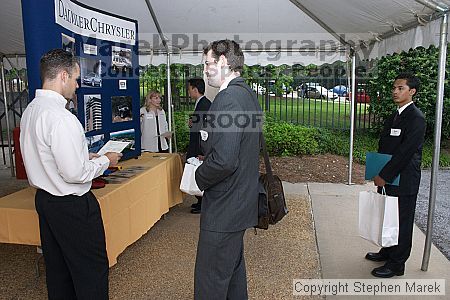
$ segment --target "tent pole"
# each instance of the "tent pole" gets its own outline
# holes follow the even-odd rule
[[[355,52],[352,48],[351,51],[352,66],[351,75],[351,100],[350,111],[351,109],[350,116],[350,139],[349,156],[348,179],[348,184],[351,185],[352,183],[352,173],[353,153],[354,123],[355,119],[354,117],[355,111],[354,107],[355,109],[356,79],[356,54]]]
[[[448,23],[448,11],[442,17],[442,21],[440,29],[439,59],[438,72],[437,98],[436,101],[435,125],[434,132],[434,149],[432,165],[428,213],[426,239],[421,269],[423,271],[427,271],[429,263],[431,249],[433,228],[436,194],[436,186],[439,167],[440,148],[443,106],[444,89],[444,85],[446,66]]]
[[[170,53],[168,45],[166,39],[163,34],[162,30],[155,13],[150,2],[150,0],[145,0],[146,3],[149,11],[152,17],[154,23],[158,31],[160,37],[165,48],[167,55],[167,89],[168,111],[168,117],[169,121],[168,123],[169,131],[172,132],[172,101],[170,75]],[[172,153],[172,139],[170,139],[169,142],[169,152]]]
[[[448,9],[447,5],[441,2],[439,3],[438,1],[434,0],[417,0],[415,1],[427,7],[435,10],[440,12],[447,13]]]
[[[5,72],[4,63],[4,59],[3,55],[0,62],[1,66],[1,74],[2,86],[4,102],[5,110],[5,117],[7,128],[7,133],[8,145],[10,161],[11,172],[11,176],[15,178],[14,164],[12,148],[11,142],[11,138],[10,134],[11,134],[9,118],[8,104],[7,102],[6,85]]]
[[[170,58],[170,52],[167,52],[167,89],[168,111],[168,115],[169,123],[168,121],[169,132],[172,132],[172,104],[171,85],[171,77]],[[172,139],[169,139],[169,152],[172,153]]]
[[[146,3],[149,11],[152,17],[154,23],[156,27],[163,44],[165,48],[167,53],[169,53],[169,51],[166,39],[163,34],[162,30],[158,21],[155,13],[153,9],[149,0],[145,0]]]

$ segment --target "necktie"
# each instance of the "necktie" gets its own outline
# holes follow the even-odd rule
[[[399,117],[400,115],[398,109],[394,117],[393,122],[395,124],[399,121]]]

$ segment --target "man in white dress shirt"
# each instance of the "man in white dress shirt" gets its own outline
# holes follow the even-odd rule
[[[122,154],[117,153],[107,153],[102,156],[88,153],[84,131],[81,124],[76,117],[65,108],[67,101],[74,98],[78,85],[77,80],[80,75],[80,68],[76,59],[72,54],[56,48],[43,55],[40,61],[40,72],[43,88],[36,90],[35,98],[28,105],[22,116],[20,141],[22,154],[30,185],[36,188],[35,204],[39,217],[41,243],[45,260],[48,295],[49,299],[108,299],[108,278],[109,266],[106,251],[104,228],[99,205],[96,198],[90,191],[92,179],[100,175],[110,166],[116,165]]]

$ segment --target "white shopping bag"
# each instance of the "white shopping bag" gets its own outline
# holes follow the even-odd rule
[[[362,191],[359,195],[359,235],[363,238],[381,247],[388,247],[398,245],[399,223],[398,198],[377,193],[373,191]]]
[[[196,183],[195,178],[195,172],[199,165],[195,166],[191,164],[187,163],[186,162],[184,169],[180,185],[180,190],[185,193],[196,196],[203,196],[203,191],[200,191],[200,190]]]

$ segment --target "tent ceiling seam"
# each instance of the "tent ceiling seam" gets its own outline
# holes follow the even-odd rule
[[[269,53],[290,53],[294,52],[305,53],[329,53],[327,52],[336,53],[344,53],[349,49],[345,48],[326,49],[320,48],[300,48],[294,49],[282,48],[277,49],[266,49],[262,50],[248,49],[242,49],[243,52],[248,53],[264,52]],[[167,55],[167,51],[166,53],[165,50],[148,49],[150,50],[139,50],[139,55],[149,55],[154,56],[163,55]],[[189,50],[185,51],[183,50],[179,50],[181,51],[176,53],[171,51],[171,54],[198,54],[203,52],[203,50]]]
[[[385,39],[389,38],[395,35],[400,34],[394,30],[392,30],[379,34],[378,39],[374,37],[375,38],[371,40],[367,43],[363,44],[365,47],[369,47],[375,43]],[[420,22],[420,21],[416,19],[414,21],[401,25],[402,28],[401,33],[414,28],[418,25],[425,25]],[[443,15],[441,12],[436,12],[432,14],[428,18],[427,22],[430,22],[435,20],[439,18]],[[361,48],[361,46],[357,46],[354,50],[359,51]]]

